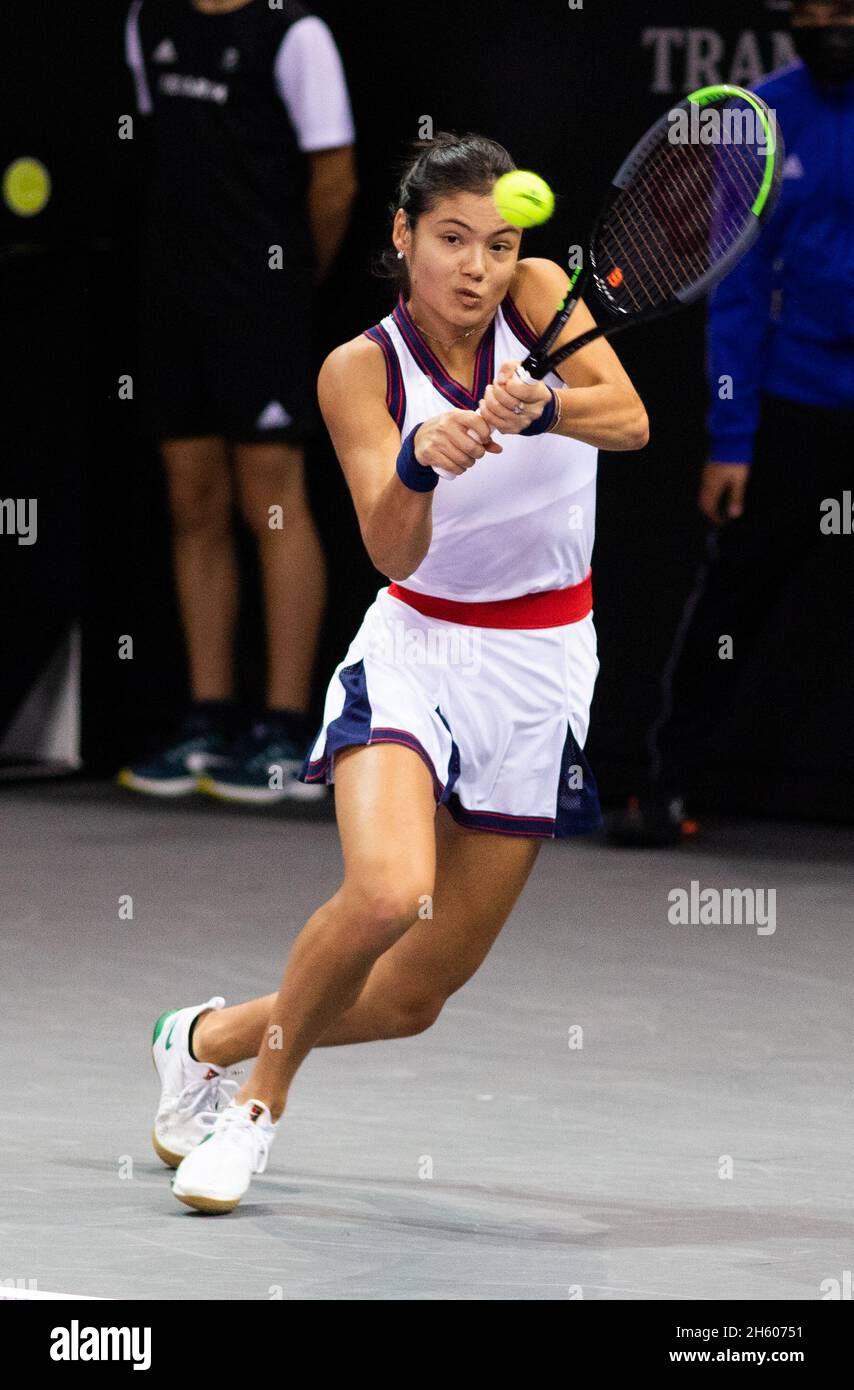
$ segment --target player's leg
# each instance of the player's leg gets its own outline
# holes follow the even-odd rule
[[[435,870],[435,805],[432,776],[415,750],[394,743],[349,747],[339,751],[335,759],[336,801],[345,875],[338,891],[311,917],[294,944],[250,1075],[231,1103],[219,1112],[209,1135],[181,1160],[171,1189],[179,1201],[209,1212],[228,1212],[244,1197],[254,1173],[263,1172],[295,1072],[323,1032],[355,1002],[375,961],[411,926],[423,901],[433,893]]]
[[[420,906],[435,892],[435,804],[431,774],[414,750],[390,743],[342,749],[335,758],[336,809],[344,863],[343,881],[337,892],[312,916],[294,943],[275,1003],[269,1015],[255,1067],[238,1094],[238,1102],[251,1097],[266,1102],[275,1120],[284,1111],[290,1083],[303,1059],[330,1025],[355,1003],[374,964],[417,919]]]
[[[532,871],[542,842],[538,839],[497,834],[461,827],[442,806],[436,818],[437,866],[431,916],[421,915],[405,934],[375,962],[356,1004],[319,1039],[320,1047],[356,1041],[375,1018],[387,1030],[379,1036],[409,1036],[423,1031],[435,1022],[448,998],[465,984],[479,968],[505,924]]]
[[[271,708],[303,712],[307,709],[319,630],[325,604],[326,588],[325,558],[306,493],[303,449],[288,443],[235,444],[234,449],[240,509],[257,540],[264,593],[268,655],[267,705]]]
[[[437,863],[434,895],[407,931],[375,961],[355,1002],[330,1023],[314,1045],[324,1047],[412,1036],[425,1030],[436,1020],[446,1000],[474,974],[487,955],[517,901],[535,863],[541,840],[469,830],[457,824],[443,806],[436,816]],[[219,1011],[205,1014],[197,1024],[192,1047],[198,1058],[225,1067],[258,1054],[277,996],[271,994]]]

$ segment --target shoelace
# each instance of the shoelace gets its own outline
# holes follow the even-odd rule
[[[235,1080],[224,1079],[220,1073],[204,1082],[190,1082],[177,1096],[171,1108],[175,1113],[188,1117],[196,1115],[204,1128],[211,1129],[222,1110],[229,1104],[237,1090],[239,1083]]]
[[[259,1173],[264,1171],[269,1153],[269,1144],[264,1132],[260,1127],[259,1122],[250,1120],[246,1112],[236,1107],[229,1107],[219,1113],[217,1117],[216,1138],[222,1142],[240,1143],[245,1133],[250,1133],[254,1144],[254,1170]]]

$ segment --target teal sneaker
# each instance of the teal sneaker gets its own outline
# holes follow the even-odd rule
[[[175,740],[159,753],[123,768],[117,775],[119,785],[138,792],[161,797],[178,797],[190,794],[198,789],[202,774],[227,763],[230,749],[229,741],[203,718],[191,715],[183,721]]]
[[[274,804],[285,800],[318,801],[326,796],[326,785],[306,784],[296,780],[308,751],[286,736],[273,725],[260,720],[247,732],[237,739],[226,762],[203,776],[199,782],[199,790],[226,801],[256,804]]]

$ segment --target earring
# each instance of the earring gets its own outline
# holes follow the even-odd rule
[[[402,250],[398,250],[397,254],[397,258],[398,260],[403,259],[404,255],[404,253]]]

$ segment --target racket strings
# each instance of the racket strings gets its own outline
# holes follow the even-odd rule
[[[650,197],[647,203],[642,202],[638,194],[640,188],[651,194],[652,190],[642,168],[638,175],[638,189],[631,185],[624,191],[624,200],[629,206],[625,208],[628,218],[624,214],[621,199],[617,199],[611,211],[619,221],[622,232],[632,243],[632,247],[638,254],[635,262],[630,263],[635,272],[635,283],[651,306],[668,297],[671,291],[670,279],[656,274],[656,267],[666,259],[665,253],[674,251],[666,240],[658,219],[651,208],[654,198]],[[611,233],[612,250],[617,251],[623,250],[623,245],[615,234],[615,230],[606,225],[603,229],[603,237]],[[676,257],[684,274],[691,274],[676,251]],[[622,266],[626,291],[630,291],[631,281],[625,278],[625,270]],[[632,221],[637,225],[638,236],[632,235]],[[644,279],[644,268],[648,275]],[[648,282],[653,281],[652,290]]]
[[[621,287],[632,300],[635,308],[640,309],[644,307],[639,301],[636,291],[647,299],[647,306],[653,307],[668,294],[667,287],[655,278],[655,258],[648,255],[655,231],[654,225],[649,223],[639,231],[643,239],[641,245],[633,234],[631,224],[624,219],[621,208],[615,205],[611,213],[619,219],[621,231],[625,240],[620,239],[615,228],[608,226],[602,229],[601,238],[608,257],[621,271],[623,278]],[[655,294],[648,287],[642,269],[645,262],[648,278],[654,282]],[[626,254],[626,241],[631,241],[635,259]],[[631,266],[633,274],[627,276],[626,267]],[[642,207],[638,210],[641,221],[644,216]]]
[[[658,217],[628,189],[625,198],[617,201],[609,214],[619,225],[609,222],[600,230],[600,240],[606,258],[619,267],[621,278],[619,289],[631,298],[635,308],[655,307],[671,298],[677,284],[690,282],[702,271],[696,258],[690,263],[672,244]]]
[[[619,268],[622,278],[618,289],[630,298],[635,309],[655,307],[672,298],[674,278],[670,262],[671,252],[655,219],[648,216],[646,208],[631,196],[626,199],[627,206],[614,205],[610,213],[619,223],[619,228],[609,224],[600,231],[600,239],[606,258]],[[690,284],[692,277],[691,269],[678,256],[680,277]]]
[[[765,154],[753,143],[704,145],[696,143],[674,144],[665,135],[645,154],[612,204],[597,234],[597,260],[612,267],[609,296],[619,309],[639,311],[663,305],[703,278],[731,249],[748,222],[764,176]]]
[[[660,294],[664,285],[672,292],[684,288],[707,272],[717,259],[724,256],[743,227],[753,200],[753,193],[738,156],[731,166],[713,169],[710,161],[687,160],[680,163],[673,146],[661,152],[657,168],[642,170],[626,192],[626,199],[648,242],[646,268],[653,259],[658,262],[659,274],[653,277],[656,292]],[[640,284],[650,298],[649,286],[641,269]],[[668,198],[662,199],[663,179],[668,181]],[[738,186],[726,173],[737,169]],[[625,230],[626,220],[617,207],[620,224]]]
[[[645,171],[641,172],[636,186],[626,190],[634,215],[640,219],[649,239],[648,252],[652,251],[659,265],[656,287],[660,292],[663,288],[665,298],[702,276],[708,269],[715,251],[708,244],[708,225],[697,212],[708,200],[708,181],[696,170],[692,171],[695,176],[687,185],[679,180],[679,170],[661,175],[670,179],[667,202],[663,206],[659,190]],[[673,275],[674,263],[678,274]]]
[[[706,230],[696,211],[698,204],[709,195],[705,179],[696,177],[691,186],[685,187],[679,180],[680,170],[656,170],[656,176],[668,181],[668,198],[678,222],[679,234],[677,238],[662,235],[671,229],[666,224],[662,227],[660,215],[654,216],[659,194],[646,171],[640,171],[639,188],[647,197],[646,212],[658,236],[658,244],[662,251],[673,255],[686,282],[706,269],[700,251]],[[634,197],[634,190],[628,189],[629,196]],[[688,232],[693,232],[694,236],[689,240]]]
[[[639,186],[658,203],[665,188],[680,202],[680,211],[688,216],[701,238],[705,236],[712,216],[726,209],[728,205],[740,224],[752,205],[758,190],[759,179],[750,180],[745,173],[745,157],[738,146],[729,147],[730,152],[725,158],[713,147],[675,146],[668,143],[658,151],[658,160],[649,168],[641,168],[638,173]],[[736,175],[740,181],[741,197],[733,182]],[[703,219],[698,222],[697,211]]]
[[[753,154],[746,156],[742,153],[742,147],[733,146],[728,157],[709,158],[701,163],[696,161],[689,165],[689,171],[703,174],[706,212],[719,212],[729,206],[735,215],[733,229],[737,235],[755,200],[761,180],[762,168],[755,165]],[[718,238],[716,243],[713,236],[710,249],[712,261],[726,251],[731,243],[731,239]],[[752,179],[748,178],[745,165],[748,158],[751,162],[751,172],[756,176]],[[671,145],[665,153],[665,159],[675,151]],[[735,186],[736,177],[740,183],[740,189]],[[670,176],[667,169],[664,176]]]

